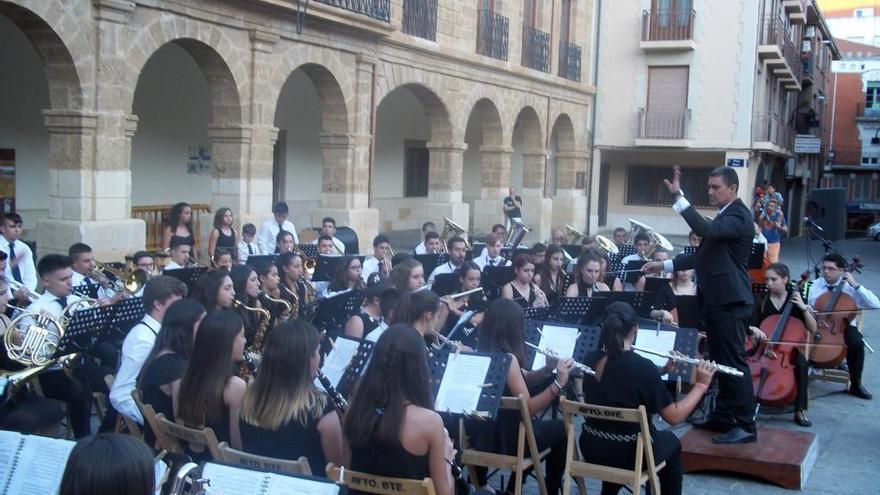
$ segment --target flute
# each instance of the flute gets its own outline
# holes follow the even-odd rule
[[[667,353],[663,353],[635,346],[630,346],[633,350],[662,357],[687,364],[698,365],[704,361],[699,359],[685,356],[680,356]],[[740,377],[744,375],[742,371],[732,367],[718,364],[713,362],[708,363],[719,372]]]
[[[471,294],[483,291],[483,287],[478,287],[475,289],[455,294],[448,295],[447,298],[448,297],[454,300],[454,299],[458,299],[467,296],[471,295]]]
[[[538,352],[548,357],[557,359],[561,359],[558,354],[551,350],[546,350],[528,342],[524,342],[525,345],[532,348]],[[574,367],[582,372],[586,374],[595,375],[595,371],[589,367],[581,363],[574,361]]]
[[[464,351],[468,348],[462,344],[456,342],[451,340],[439,332],[435,330],[431,330],[442,343],[443,344],[437,347],[441,348],[445,345],[447,345],[454,349],[458,352]]]

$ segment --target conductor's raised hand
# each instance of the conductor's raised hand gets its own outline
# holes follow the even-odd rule
[[[649,274],[658,274],[662,272],[664,267],[663,262],[659,261],[651,261],[653,262],[648,262],[643,265],[641,269],[642,273]]]
[[[681,195],[681,188],[680,184],[681,180],[681,169],[677,164],[673,168],[673,180],[670,182],[667,178],[663,181],[668,190],[671,195]]]

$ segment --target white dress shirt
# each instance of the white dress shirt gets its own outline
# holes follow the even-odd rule
[[[135,389],[137,380],[145,360],[153,348],[157,336],[162,325],[147,313],[141,321],[134,326],[125,337],[122,347],[122,356],[120,366],[110,391],[110,402],[119,413],[142,424],[144,420],[131,397],[131,392]]]
[[[362,267],[362,271],[361,276],[366,283],[371,275],[380,271],[380,259],[371,256],[367,258],[363,261]]]
[[[254,242],[248,243],[242,239],[238,245],[239,255],[238,259],[241,264],[245,263],[251,255],[257,256],[263,254],[260,250],[255,238]],[[248,247],[250,247],[253,252],[252,254],[250,253]]]
[[[333,238],[332,236],[332,241],[334,245],[339,251],[333,253],[336,254],[341,253],[345,254],[345,247],[341,240],[340,240],[334,236]],[[318,239],[314,239],[310,244],[315,245],[319,244],[318,243]]]
[[[89,276],[82,275],[79,272],[73,271],[72,276],[72,284],[74,288],[83,285],[91,285],[98,286],[97,295],[99,299],[111,299],[116,293],[111,289],[100,286],[99,282]]]
[[[62,316],[64,307],[59,297],[52,294],[45,290],[34,302],[27,306],[26,310],[30,313],[46,313],[57,320]],[[66,298],[66,305],[68,306],[83,299],[73,293]],[[81,305],[78,305],[71,310],[74,312],[85,307]]]
[[[450,261],[448,261],[440,265],[435,268],[431,273],[429,277],[428,284],[429,286],[433,284],[437,275],[445,274],[449,274],[453,273],[461,267],[453,265]]]
[[[184,267],[179,264],[172,260],[171,260],[163,267],[163,271],[166,272],[171,270],[182,269],[186,267]]]
[[[481,271],[487,266],[510,266],[511,262],[505,259],[500,255],[493,258],[489,257],[487,250],[486,254],[473,259],[473,262],[479,267]]]
[[[425,245],[424,241],[421,241],[414,249],[414,254],[419,255],[423,254],[427,254],[426,246]]]
[[[854,299],[859,309],[876,309],[880,308],[880,299],[871,291],[864,286],[860,284],[858,289],[855,289],[847,282],[841,276],[835,285],[842,283],[844,284],[842,291]],[[814,309],[822,312],[825,308],[816,308],[815,304],[819,297],[829,291],[829,285],[822,276],[813,282],[810,288],[808,296],[807,304]],[[858,316],[850,322],[854,325],[858,325]]]
[[[276,248],[276,238],[280,231],[279,224],[272,218],[263,223],[258,232],[256,240],[261,252],[268,254],[274,253]],[[295,243],[299,243],[295,225],[290,220],[285,220],[282,225],[284,230],[291,233]]]
[[[23,283],[31,292],[35,291],[37,287],[37,275],[32,251],[24,242],[17,240],[12,243],[16,257],[21,257],[21,261],[18,265]],[[5,273],[6,280],[14,280],[12,268],[13,260],[10,255],[10,241],[5,238],[5,236],[0,236],[0,250],[8,255]]]

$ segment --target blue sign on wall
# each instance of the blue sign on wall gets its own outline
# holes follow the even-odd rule
[[[730,158],[732,159],[727,159],[727,167],[741,168],[746,166],[745,163],[745,159],[739,158]]]

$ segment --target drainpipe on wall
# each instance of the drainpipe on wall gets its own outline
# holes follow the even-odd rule
[[[587,191],[586,232],[589,236],[593,233],[590,231],[591,219],[592,197],[593,190],[597,185],[593,183],[595,154],[594,153],[595,144],[598,94],[598,73],[599,69],[601,24],[602,8],[602,0],[596,0],[595,18],[595,27],[593,39],[594,55],[592,63],[593,67],[591,81],[593,87],[597,89],[593,97],[591,108],[590,126],[588,130],[589,134],[588,151],[590,155],[589,167],[585,183],[589,184]]]

